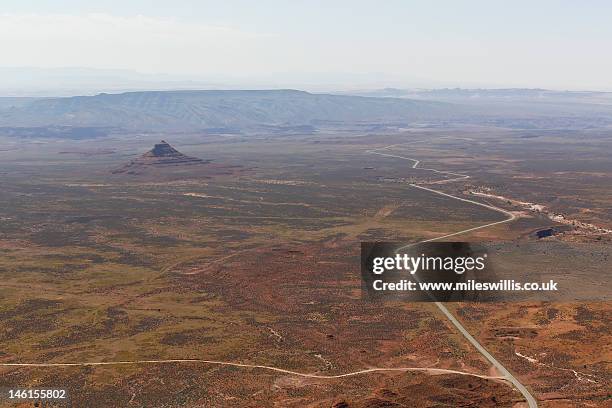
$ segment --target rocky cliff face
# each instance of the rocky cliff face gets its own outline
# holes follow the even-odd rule
[[[113,173],[129,173],[148,167],[182,166],[207,163],[208,162],[201,159],[185,155],[174,148],[164,140],[157,144],[152,149],[141,156],[133,160],[125,166],[113,171]]]

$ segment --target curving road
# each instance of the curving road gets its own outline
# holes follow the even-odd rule
[[[446,307],[442,302],[435,302],[436,305],[446,317],[471,344],[502,374],[504,379],[508,381],[522,394],[530,408],[537,408],[537,401],[525,386],[515,377],[492,355],[477,341]],[[399,251],[418,244],[435,241],[482,229],[496,225],[513,221],[516,217],[513,213],[501,208],[456,196],[449,194],[413,183],[408,185],[412,187],[424,190],[440,195],[476,205],[496,211],[506,215],[506,218],[500,221],[490,223],[456,232],[406,245],[397,249]],[[464,179],[470,178],[469,175],[461,174],[434,169],[418,167],[420,161],[416,159],[403,156],[379,152],[379,150],[387,150],[399,144],[395,144],[380,148],[367,151],[369,153],[407,160],[414,162],[412,168],[427,171],[431,171],[440,174],[447,174],[456,177],[439,181],[427,183],[428,184],[441,184]]]
[[[0,363],[0,367],[67,367],[100,366],[127,365],[164,364],[179,363],[196,363],[237,367],[268,370],[307,378],[320,379],[335,379],[348,377],[377,372],[401,372],[416,371],[427,372],[433,374],[454,374],[465,375],[484,379],[501,380],[506,380],[506,378],[501,376],[490,376],[449,369],[418,367],[375,368],[365,369],[347,373],[335,375],[323,375],[304,373],[294,371],[271,366],[229,362],[212,360],[196,359],[167,359],[165,360],[146,360],[124,361],[102,362],[58,363]]]

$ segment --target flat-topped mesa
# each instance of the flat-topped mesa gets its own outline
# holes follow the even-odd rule
[[[209,162],[201,159],[185,155],[174,148],[164,140],[159,143],[154,145],[153,149],[145,153],[124,166],[112,172],[115,173],[121,173],[130,172],[138,168],[173,166],[181,166],[186,165],[201,164]]]
[[[175,149],[165,141],[161,139],[161,143],[155,144],[153,149],[146,153],[145,152],[145,156],[161,157],[170,156],[177,156],[183,155]]]
[[[201,163],[201,159],[184,155],[170,145],[165,141],[163,140],[159,143],[154,145],[153,149],[142,155],[138,160],[143,160],[152,161],[152,164],[166,164]]]

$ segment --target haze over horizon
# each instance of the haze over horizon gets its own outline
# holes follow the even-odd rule
[[[62,0],[43,5],[33,1],[7,0],[0,15],[0,44],[2,51],[0,90],[1,95],[47,93],[74,94],[109,90],[211,88],[291,88],[322,91],[393,87],[404,88],[543,88],[559,90],[612,90],[612,55],[606,52],[612,33],[607,17],[612,15],[612,4],[600,0],[584,3],[543,1],[536,4],[524,1],[503,5],[482,1],[469,1],[460,5],[450,1],[418,2],[388,1],[382,5],[364,1],[346,1],[301,3],[270,0],[256,9],[243,0],[223,2],[185,0],[168,5],[161,1],[101,2]]]

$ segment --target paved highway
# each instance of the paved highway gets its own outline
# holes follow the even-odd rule
[[[530,408],[537,408],[537,401],[525,386],[515,377],[492,355],[477,341],[446,307],[442,302],[435,302],[436,305],[458,330],[501,374],[508,381],[522,394]],[[513,221],[516,217],[514,214],[504,209],[449,194],[416,184],[410,184],[411,187],[418,188],[426,191],[483,207],[502,213],[507,217],[502,220],[478,226],[411,244],[398,248],[398,252],[411,246],[422,243],[436,241],[501,224]],[[426,184],[441,184],[454,181],[468,179],[469,175],[418,167],[420,161],[416,159],[384,152],[380,152],[379,150],[387,151],[398,144],[367,151],[369,153],[412,161],[414,163],[412,168],[426,171],[430,171],[441,174],[447,174],[456,177],[428,183]]]

